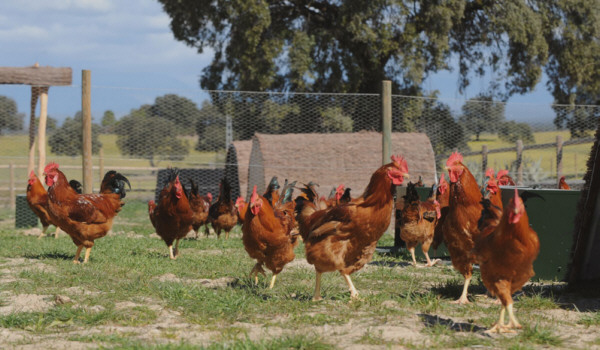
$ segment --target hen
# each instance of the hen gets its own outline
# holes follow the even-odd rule
[[[48,186],[48,211],[52,222],[54,223],[69,235],[77,247],[74,262],[78,264],[81,251],[85,246],[86,250],[83,263],[87,263],[95,240],[105,236],[112,227],[114,218],[124,204],[121,199],[126,195],[125,184],[130,185],[128,180],[121,174],[114,172],[108,172],[103,179],[101,186],[104,190],[101,194],[78,194],[69,184],[66,177],[59,169],[58,163],[49,163],[45,168],[45,181]]]
[[[201,226],[205,226],[205,230],[207,230],[206,224],[208,223],[208,213],[211,203],[212,199],[212,195],[208,193],[204,196],[200,196],[198,187],[191,178],[189,179],[191,188],[190,189],[188,197],[189,204],[193,214],[192,217],[192,227],[195,233],[196,238],[198,238],[198,233]]]
[[[411,254],[413,265],[417,266],[415,255],[415,248],[417,244],[421,244],[423,254],[425,255],[427,262],[426,267],[434,266],[439,260],[432,261],[429,256],[428,252],[434,236],[434,230],[438,220],[441,216],[439,203],[435,199],[435,194],[437,190],[434,184],[430,197],[427,201],[422,202],[416,189],[416,184],[409,183],[404,197],[404,206],[401,213],[400,237],[406,244],[407,248]]]
[[[218,238],[220,238],[221,230],[225,231],[226,235],[225,238],[227,239],[232,228],[237,224],[238,216],[236,208],[231,198],[231,188],[227,179],[223,178],[220,183],[220,191],[216,202],[211,205],[209,209],[209,220]]]
[[[504,169],[503,170],[499,170],[497,174],[497,179],[498,185],[503,186],[516,186],[516,184],[512,178],[508,175],[509,171]]]
[[[242,228],[242,238],[245,249],[251,258],[258,260],[250,272],[250,277],[254,276],[256,284],[258,280],[258,273],[264,274],[263,264],[273,273],[269,288],[273,288],[277,276],[286,264],[292,261],[295,257],[294,248],[298,241],[298,236],[290,234],[295,224],[293,212],[293,206],[284,206],[290,202],[291,196],[282,197],[282,202],[276,202],[274,206],[265,198],[258,195],[254,186]]]
[[[494,170],[490,168],[486,172],[487,181],[483,188],[484,194],[481,204],[482,204],[483,208],[478,224],[478,229],[482,237],[487,235],[493,231],[499,223],[502,215],[503,206],[501,196],[501,192],[494,174]]]
[[[247,205],[248,205],[245,201],[243,197],[238,197],[236,200],[235,205],[238,215],[238,224],[243,224],[243,223],[245,219],[245,215],[247,211]]]
[[[522,200],[519,196],[517,189],[515,189],[515,194],[504,210],[499,224],[490,234],[475,240],[474,254],[480,267],[482,281],[491,294],[498,297],[502,305],[499,320],[488,332],[508,332],[515,328],[522,328],[514,316],[512,294],[521,288],[534,275],[533,262],[539,253],[540,245],[537,234],[529,225],[528,217]],[[504,321],[505,311],[508,311],[509,323],[505,326]]]
[[[440,216],[435,227],[434,231],[434,235],[432,243],[432,247],[434,251],[434,256],[437,255],[437,251],[438,247],[442,244],[444,240],[443,233],[443,223],[446,216],[448,212],[449,198],[449,186],[442,172],[437,188],[436,193],[436,199],[439,204],[440,208]]]
[[[560,181],[559,179],[559,184],[558,188],[561,189],[567,190],[571,189],[569,185],[567,184],[565,180],[565,176],[561,176]]]
[[[462,274],[465,280],[461,297],[454,303],[463,304],[469,303],[467,293],[473,270],[473,258],[471,251],[474,245],[474,241],[479,236],[478,221],[481,215],[482,207],[481,201],[482,197],[479,187],[474,177],[467,167],[462,162],[463,158],[461,154],[455,152],[451,154],[446,163],[450,179],[448,212],[444,220],[442,228],[445,242],[449,252],[453,266]]]
[[[168,169],[168,178],[159,195],[158,204],[155,206],[153,202],[149,202],[149,215],[157,234],[163,239],[167,246],[169,251],[169,258],[174,260],[178,257],[179,253],[178,245],[180,240],[186,236],[192,230],[193,218],[193,213],[190,204],[183,187],[179,179],[179,173],[177,169]],[[172,247],[175,240],[175,248]]]
[[[351,280],[350,274],[361,269],[372,257],[378,240],[389,226],[393,207],[394,186],[401,185],[408,172],[406,161],[402,157],[392,156],[392,162],[381,167],[374,172],[367,187],[361,197],[355,199],[349,203],[339,205],[328,209],[318,210],[314,195],[307,199],[301,196],[296,199],[296,217],[305,246],[306,258],[309,263],[315,266],[316,274],[315,292],[312,300],[321,300],[320,287],[322,273],[335,271],[339,271],[344,278],[349,287],[351,298],[358,298],[358,293]]]

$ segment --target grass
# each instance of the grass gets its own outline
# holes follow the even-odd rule
[[[272,348],[319,349],[342,348],[355,344],[385,348],[400,345],[407,348],[457,348],[489,346],[507,348],[562,347],[564,328],[584,325],[589,332],[600,331],[599,317],[593,313],[572,322],[561,320],[558,328],[555,320],[543,312],[559,309],[560,288],[555,292],[542,292],[541,284],[529,287],[515,299],[515,310],[525,329],[515,336],[486,337],[480,332],[497,320],[499,307],[485,298],[477,297],[472,304],[462,307],[449,303],[460,295],[463,280],[449,265],[428,269],[411,267],[407,255],[375,255],[372,263],[351,276],[363,300],[351,302],[344,280],[336,273],[324,273],[322,281],[323,302],[311,302],[314,285],[314,270],[309,267],[286,267],[278,278],[274,289],[268,289],[270,273],[256,285],[247,277],[253,263],[243,248],[240,229],[236,227],[230,240],[210,238],[186,239],[181,244],[182,256],[176,261],[169,261],[166,245],[160,240],[150,237],[153,231],[147,218],[146,203],[129,199],[115,222],[113,234],[98,240],[92,251],[89,265],[75,265],[71,262],[76,249],[68,237],[38,239],[13,229],[9,220],[0,221],[0,279],[11,277],[12,281],[0,284],[0,309],[11,305],[11,296],[26,294],[48,296],[48,308],[44,310],[0,312],[0,327],[11,332],[25,332],[28,336],[19,342],[33,345],[45,338],[92,344],[98,343],[107,348],[187,349],[202,346],[212,349],[268,349]],[[397,338],[392,334],[403,330],[411,333],[418,332],[421,340]],[[485,290],[475,274],[470,292],[481,295]],[[206,287],[202,281],[216,281],[228,277],[230,283],[215,287]],[[393,236],[387,233],[378,244],[385,247],[393,244]],[[144,335],[166,322],[175,326],[161,328],[150,337]],[[70,301],[62,305],[52,302],[57,296],[68,297]],[[305,257],[301,243],[296,249],[297,260]],[[395,331],[383,331],[384,327],[392,327]],[[186,332],[176,326],[184,324]]]

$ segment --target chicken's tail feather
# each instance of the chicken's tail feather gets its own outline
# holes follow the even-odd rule
[[[126,195],[126,189],[125,185],[126,183],[131,190],[131,186],[129,181],[126,177],[119,173],[113,170],[106,173],[101,185],[101,193],[115,193],[120,195],[120,198],[124,198]]]

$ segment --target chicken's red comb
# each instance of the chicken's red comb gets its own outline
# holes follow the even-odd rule
[[[485,174],[486,177],[493,178],[494,176],[494,172],[493,168],[489,168],[489,170],[488,168]]]
[[[462,163],[463,159],[463,157],[460,153],[456,152],[453,152],[449,157],[446,163],[446,166],[449,167],[455,164],[456,163]]]
[[[341,184],[337,187],[336,192],[338,192],[343,191],[344,189],[344,184]]]
[[[212,203],[213,196],[209,191],[206,195],[209,199]]]
[[[52,170],[58,169],[59,167],[59,165],[58,164],[54,162],[49,162],[44,169],[44,172],[47,173]]]
[[[155,201],[153,200],[149,200],[148,204],[154,205],[155,203]]]
[[[239,202],[244,202],[244,198],[240,196],[236,199],[236,204],[241,203]]]
[[[34,172],[32,169],[29,175],[29,177],[30,179],[36,177]]]
[[[503,170],[499,170],[497,174],[497,178],[500,178],[504,176],[508,175],[509,171],[504,169]]]
[[[444,173],[442,173],[439,181],[439,185],[446,184],[447,186],[447,180],[446,182]]]
[[[407,173],[408,173],[408,168],[406,160],[401,156],[400,155],[396,156],[397,155],[392,155],[391,158],[392,161],[402,172]]]

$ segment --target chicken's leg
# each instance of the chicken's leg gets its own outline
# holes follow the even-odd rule
[[[485,332],[489,334],[494,333],[502,333],[506,331],[506,327],[504,324],[505,308],[506,307],[502,306],[500,316],[498,322],[491,328]]]
[[[408,249],[410,250],[408,251],[410,251],[413,263],[412,263],[415,267],[417,266],[415,254],[415,249],[416,248],[412,247]]]
[[[346,281],[346,282],[348,285],[350,292],[351,299],[358,299],[359,295],[359,294],[354,286],[352,282],[349,274],[343,274],[342,272],[342,275]]]
[[[430,267],[436,265],[439,261],[440,263],[441,259],[437,259],[431,260],[427,252],[424,252],[425,258],[426,256],[427,264],[424,266]]]
[[[174,254],[174,256],[175,260],[179,255],[179,251],[178,244],[179,246],[180,239],[176,239],[175,243]]]
[[[172,244],[168,246],[169,252],[169,257],[171,260],[175,260],[176,258],[176,257],[173,253],[173,246]]]
[[[76,264],[80,264],[79,259],[82,248],[83,250],[83,245],[78,245],[77,248],[76,254],[73,261]]]
[[[273,274],[270,284],[269,289],[272,289],[274,286],[276,278],[277,275],[275,274]]]
[[[225,239],[228,239],[229,235],[229,231],[226,231],[226,234]]]
[[[513,308],[513,303],[511,302],[506,307],[508,312],[509,318],[509,322],[507,326],[510,329],[515,329],[513,328],[521,329],[522,327],[515,317],[514,315]]]
[[[92,248],[90,247],[86,247],[86,250],[84,260],[83,262],[84,264],[88,262],[90,254]]]
[[[451,303],[457,304],[461,304],[459,305],[465,304],[469,304],[469,301],[467,297],[468,287],[470,283],[471,277],[470,275],[468,278],[465,278],[463,290],[461,295],[458,300],[457,300]]]
[[[314,301],[318,301],[322,300],[321,293],[320,295],[321,277],[322,273],[321,273],[317,271],[316,273],[315,290],[314,295],[312,300]]]
[[[38,239],[40,239],[44,237],[45,237],[46,233],[47,230],[49,226],[43,226],[42,232],[41,233],[38,237]]]
[[[252,278],[254,276],[256,286],[258,283],[258,273],[265,275],[265,273],[263,269],[262,268],[262,264],[258,262],[257,262],[253,268],[250,273],[250,278]]]
[[[59,233],[60,235],[61,229],[58,227],[57,226],[54,234],[54,238],[57,239],[58,239]]]

